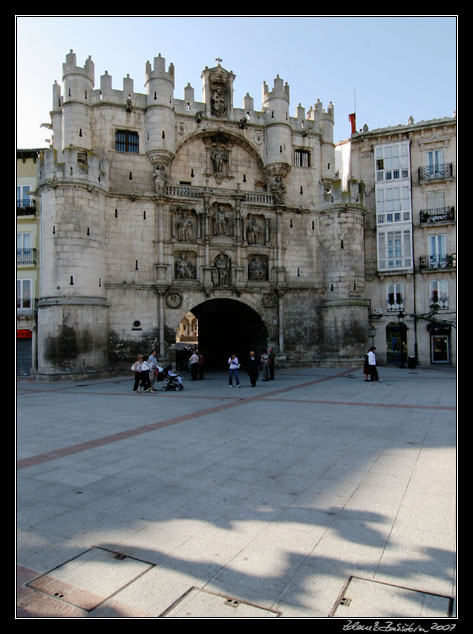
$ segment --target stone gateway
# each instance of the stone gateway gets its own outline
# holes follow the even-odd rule
[[[278,75],[271,89],[263,82],[261,110],[254,110],[254,99],[247,93],[240,108],[233,103],[234,74],[220,64],[202,71],[202,101],[196,101],[189,83],[181,100],[174,95],[174,67],[159,55],[145,66],[145,94],[135,92],[133,79],[125,76],[121,89],[112,88],[112,77],[105,71],[96,88],[94,65],[90,57],[82,67],[71,50],[62,68],[62,85],[53,84],[52,145],[40,158],[38,194],[41,199],[41,296],[38,307],[38,378],[80,377],[128,368],[137,353],[157,348],[159,358],[173,360],[177,329],[189,310],[199,319],[199,345],[209,363],[225,359],[233,352],[243,359],[251,348],[259,352],[272,346],[280,364],[310,364],[343,365],[361,362],[368,344],[369,300],[365,298],[363,185],[344,191],[335,170],[334,109],[331,103],[325,110],[319,101],[307,111],[299,105],[291,117],[289,87]]]

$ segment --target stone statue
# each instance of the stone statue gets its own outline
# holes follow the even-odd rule
[[[212,113],[218,116],[224,116],[226,109],[225,100],[221,92],[219,87],[214,92],[211,99]]]
[[[252,281],[267,281],[267,266],[266,261],[262,258],[258,258],[254,257],[251,261],[249,265],[249,279]]]
[[[182,252],[180,258],[176,262],[176,278],[185,280],[186,279],[194,279],[194,270],[193,266],[191,262],[187,257],[186,252]]]
[[[213,165],[214,173],[222,176],[225,172],[224,163],[227,159],[227,154],[221,147],[217,147],[212,151],[211,157]]]
[[[230,264],[229,257],[222,253],[216,258],[214,266],[215,268],[214,284],[218,286],[227,286],[229,282],[229,272]]]
[[[259,229],[258,224],[251,214],[248,217],[248,223],[246,232],[247,240],[248,245],[254,245],[258,243],[259,235]]]
[[[278,175],[275,177],[274,182],[272,186],[272,192],[274,199],[275,204],[283,204],[284,200],[285,192],[286,188],[282,180],[282,177]]]
[[[153,176],[155,180],[155,189],[156,193],[161,194],[165,192],[167,181],[167,176],[165,171],[165,167],[162,165],[157,165],[153,171]]]
[[[227,235],[229,234],[229,221],[226,213],[217,206],[213,219],[214,223],[214,235],[218,236]]]
[[[187,213],[181,211],[178,218],[177,225],[177,238],[179,241],[188,242],[192,240],[193,232],[193,224],[192,219],[188,217]]]

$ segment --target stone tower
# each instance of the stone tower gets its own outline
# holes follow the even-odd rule
[[[363,247],[364,216],[363,189],[354,181],[349,192],[342,191],[335,169],[333,134],[334,110],[331,103],[325,111],[319,101],[306,112],[300,104],[291,117],[289,86],[277,75],[271,91],[263,82],[262,110],[255,109],[253,98],[247,93],[240,108],[233,102],[234,73],[222,67],[221,60],[202,72],[202,101],[197,101],[189,83],[180,99],[174,93],[174,66],[159,55],[145,65],[145,94],[135,92],[133,79],[126,75],[119,90],[106,70],[100,78],[100,88],[94,87],[94,66],[90,57],[81,68],[71,50],[63,67],[63,88],[54,83],[52,117],[53,141],[40,162],[38,194],[41,198],[42,261],[41,296],[38,309],[39,375],[48,378],[76,377],[127,369],[136,354],[156,348],[161,359],[173,360],[179,323],[189,311],[199,319],[199,343],[208,361],[217,364],[232,351],[243,357],[251,349],[275,348],[281,365],[306,363],[340,365],[361,361],[367,342],[369,300],[365,299]]]

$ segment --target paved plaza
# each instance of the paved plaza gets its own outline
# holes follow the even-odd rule
[[[17,618],[374,618],[444,618],[456,615],[456,372],[451,367],[438,369],[379,367],[381,383],[364,383],[361,368],[306,368],[277,370],[275,380],[251,386],[247,374],[241,373],[241,389],[229,389],[226,374],[209,372],[203,381],[192,382],[184,374],[184,392],[132,393],[133,376],[55,384],[17,379]]]

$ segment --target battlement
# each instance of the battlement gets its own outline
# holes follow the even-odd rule
[[[40,159],[39,170],[39,187],[44,186],[51,186],[55,187],[63,183],[82,183],[89,187],[95,186],[101,188],[106,187],[108,172],[108,164],[107,160],[101,158],[92,152],[73,148],[66,148],[62,151],[59,151],[51,149],[45,150]]]
[[[269,93],[267,83],[263,81],[263,103],[269,99],[276,98],[281,98],[286,99],[289,103],[290,97],[290,92],[288,83],[284,84],[284,81],[277,75],[273,83],[273,90]]]
[[[145,86],[148,81],[155,79],[164,79],[170,81],[174,85],[174,66],[171,62],[168,67],[168,71],[166,71],[165,66],[165,59],[159,53],[158,56],[154,58],[153,63],[153,69],[149,61],[146,62],[146,79]]]
[[[86,78],[94,84],[94,75],[95,69],[94,64],[90,55],[87,59],[83,67],[77,66],[77,62],[76,55],[71,48],[70,53],[66,55],[66,62],[62,66],[63,81],[66,76],[71,74],[80,75]]]

